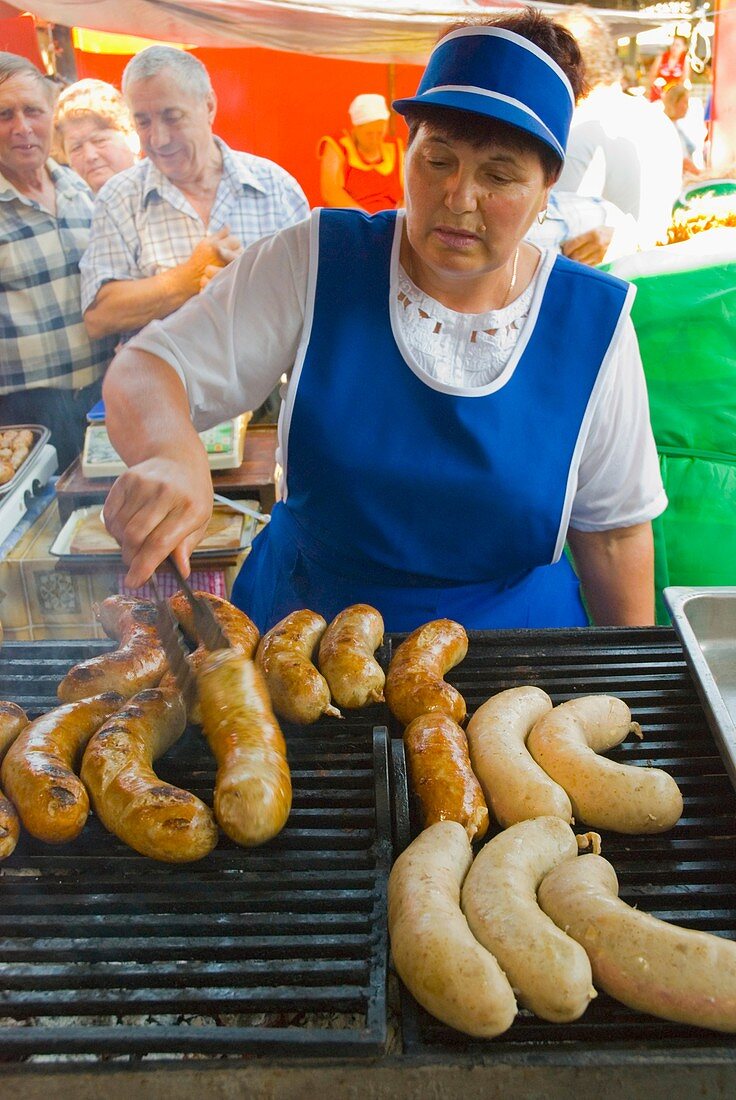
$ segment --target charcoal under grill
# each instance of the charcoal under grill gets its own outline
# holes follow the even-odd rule
[[[663,628],[629,630],[612,628],[574,631],[517,631],[472,634],[467,658],[448,678],[464,694],[471,714],[491,695],[505,689],[533,683],[547,692],[555,704],[585,694],[607,693],[625,700],[644,729],[644,742],[630,739],[609,755],[622,762],[663,767],[675,778],[683,793],[685,806],[682,819],[672,831],[656,836],[627,836],[601,831],[602,853],[616,868],[623,900],[665,920],[736,939],[736,799],[692,683],[681,648],[672,631]],[[402,1032],[405,1051],[410,1054],[464,1054],[486,1059],[524,1051],[565,1050],[589,1057],[591,1051],[615,1050],[641,1054],[646,1049],[719,1048],[733,1052],[733,1037],[637,1014],[601,992],[580,1020],[562,1025],[542,1021],[523,1008],[510,1030],[493,1041],[471,1039],[433,1020],[402,987]],[[406,794],[406,777],[402,743],[392,742],[395,809],[396,855],[419,830],[416,808]],[[585,822],[576,822],[576,831],[585,831]]]
[[[80,837],[71,844],[51,848],[24,834],[15,853],[0,868],[0,1061],[31,1055],[188,1053],[253,1055],[266,1053],[363,1054],[383,1051],[386,1041],[386,965],[385,890],[391,855],[386,729],[373,729],[370,721],[331,722],[320,733],[285,726],[294,792],[292,815],[280,836],[263,848],[244,850],[223,837],[213,854],[193,865],[166,865],[143,858],[109,834],[92,815]],[[55,686],[71,664],[104,650],[108,643],[7,644],[0,660],[0,698],[17,701],[32,717],[56,705]],[[211,804],[214,762],[195,727],[156,765],[161,778],[191,790]]]

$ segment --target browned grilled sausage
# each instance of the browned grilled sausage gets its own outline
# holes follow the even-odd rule
[[[327,681],[334,702],[340,707],[347,709],[355,709],[384,700],[385,674],[374,657],[374,652],[383,640],[384,626],[382,617],[376,609],[366,604],[356,604],[340,612],[326,629],[322,637],[319,648],[319,668]]]
[[[118,710],[124,700],[118,693],[109,692],[61,706],[38,718],[22,731],[6,754],[1,771],[3,788],[17,809],[24,826],[33,836],[49,844],[64,843],[77,837],[83,828],[89,812],[89,801],[86,789],[75,773],[83,750],[89,740],[111,714]]]
[[[413,720],[405,730],[403,736],[411,785],[420,802],[424,829],[437,821],[453,820],[462,825],[470,840],[481,839],[487,831],[489,819],[488,811],[480,785],[471,767],[467,738],[461,727],[447,715],[436,713],[421,716]]]
[[[104,600],[98,610],[99,621],[108,636],[120,640],[119,649],[82,662],[71,669],[57,687],[57,695],[63,703],[92,696],[107,691],[116,691],[127,698],[140,691],[158,684],[166,670],[166,659],[156,628],[156,610],[154,604],[149,601],[114,595]]]
[[[196,795],[159,780],[151,764],[183,734],[186,723],[185,709],[179,693],[150,688],[129,700],[99,731],[89,742],[82,763],[81,777],[89,792],[95,812],[105,827],[135,850],[156,860],[175,863],[197,860],[209,854],[217,843],[217,828],[210,809]]]
[[[460,624],[448,619],[440,619],[429,622],[413,631],[397,649],[390,663],[385,688],[386,700],[391,711],[402,724],[406,725],[419,716],[434,712],[444,713],[461,724],[466,716],[466,706],[462,695],[443,679],[445,673],[462,661],[467,652],[468,641],[466,632]]]
[[[0,701],[0,762],[2,761],[6,753],[22,730],[28,725],[29,720],[24,710],[14,702]]]
[[[259,845],[273,838],[284,827],[290,811],[292,788],[283,735],[271,708],[268,690],[262,674],[254,662],[232,650],[223,650],[209,654],[198,671],[203,729],[217,763],[214,804],[216,818],[227,835],[237,843],[246,846]]]
[[[11,702],[0,701],[0,763],[20,733],[28,724],[27,716],[21,707]],[[0,860],[7,858],[15,850],[20,834],[20,824],[17,812],[11,801],[5,797],[0,788]]]
[[[194,595],[208,602],[231,647],[249,658],[253,658],[258,645],[260,635],[256,626],[246,614],[229,602],[211,593],[198,591]],[[171,608],[184,632],[193,640],[197,640],[195,624],[190,605],[184,593],[180,591],[169,600]],[[208,651],[201,643],[188,659],[190,667],[195,675]],[[189,720],[201,725],[201,713],[198,698],[195,699],[188,713]],[[175,690],[175,677],[169,672],[164,677],[159,686],[165,690]]]
[[[340,717],[340,712],[330,703],[330,690],[327,682],[312,662],[312,655],[326,628],[326,621],[321,615],[309,610],[300,610],[291,613],[281,620],[262,637],[257,650],[256,662],[265,677],[274,709],[278,715],[289,721],[304,725],[313,723],[323,714]]]

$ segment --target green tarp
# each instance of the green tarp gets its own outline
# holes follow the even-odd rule
[[[680,245],[673,245],[613,264],[610,270],[635,283],[638,289],[632,313],[647,380],[652,424],[669,504],[665,513],[655,521],[655,560],[658,622],[669,622],[660,592],[667,585],[736,585],[736,229],[709,230]]]

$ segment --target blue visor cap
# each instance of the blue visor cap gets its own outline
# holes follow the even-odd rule
[[[433,50],[415,96],[395,101],[392,106],[401,115],[412,105],[434,105],[456,109],[499,120],[533,135],[552,148],[563,161],[574,105],[574,95],[567,76],[552,58],[528,39],[502,28],[473,26],[459,29],[444,37]]]

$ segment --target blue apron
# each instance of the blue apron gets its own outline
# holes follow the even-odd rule
[[[329,619],[351,603],[367,602],[381,610],[388,631],[406,631],[434,617],[453,617],[468,628],[573,626],[587,624],[575,574],[562,552],[579,459],[579,440],[598,375],[625,307],[628,287],[624,282],[558,256],[550,273],[536,322],[514,370],[480,391],[455,392],[426,378],[397,345],[390,312],[392,253],[394,270],[401,231],[394,211],[368,216],[352,211],[317,211],[318,261],[311,284],[305,329],[282,418],[286,496],[273,510],[271,523],[259,534],[235,584],[232,598],[263,630],[294,609],[309,607]]]

